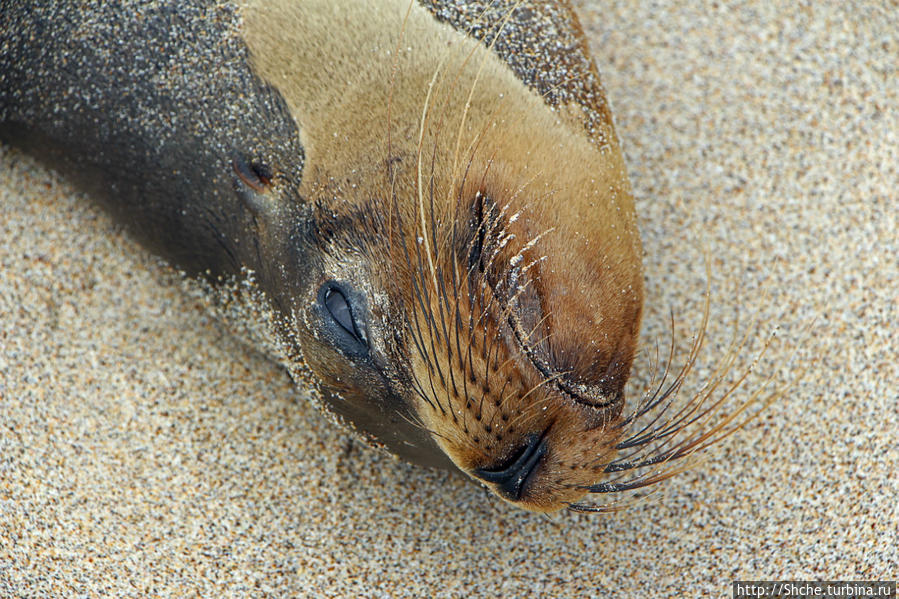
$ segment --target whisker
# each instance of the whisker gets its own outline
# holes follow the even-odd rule
[[[430,102],[434,84],[443,64],[441,59],[428,86],[428,89],[422,111],[419,135],[417,155],[417,191],[420,215],[421,237],[425,245],[425,252],[427,256],[435,289],[437,285],[436,278],[436,271],[431,251],[429,237],[427,233],[422,178],[422,166],[421,159],[425,132],[428,119]]]
[[[749,364],[724,388],[725,377],[732,371],[738,356],[742,354],[749,340],[768,321],[762,322],[760,311],[756,313],[741,335],[737,335],[738,325],[734,323],[734,335],[727,350],[699,391],[695,392],[679,410],[660,424],[658,414],[654,415],[651,426],[644,426],[636,433],[616,445],[617,449],[636,448],[629,456],[621,456],[607,463],[603,469],[606,474],[620,475],[609,480],[581,487],[592,494],[613,494],[631,492],[654,485],[689,470],[706,457],[705,450],[743,429],[805,376],[812,366],[801,369],[795,377],[774,390],[768,390],[777,373],[772,372],[742,401],[732,409],[723,412],[724,404],[745,384],[761,362],[776,337],[776,327]],[[674,344],[672,340],[663,375],[657,384],[653,381],[647,386],[648,390],[634,414],[627,418],[625,429],[660,405],[663,412],[668,410],[686,375],[692,371],[697,359],[695,353],[708,322],[709,287],[707,283],[702,322],[699,333],[695,337],[685,364],[679,371],[673,384],[662,390],[671,368]],[[609,505],[584,502],[570,505],[571,511],[604,512],[617,510],[617,501]],[[788,363],[793,363],[800,347],[796,345]],[[628,473],[646,469],[650,471],[628,477]],[[710,270],[707,254],[707,276]],[[713,400],[720,388],[720,396]],[[674,330],[672,317],[672,338]]]
[[[505,25],[507,24],[513,13],[521,4],[521,0],[518,0],[506,13],[497,28],[497,32],[488,46],[489,52],[484,53],[484,55],[479,66],[464,106],[453,155],[453,161],[452,174],[454,178],[456,177],[459,152],[464,128],[473,97],[483,70]]]
[[[407,416],[403,413],[397,409],[396,413],[404,420],[411,425],[435,437],[441,438],[448,442],[451,440],[444,435],[436,431],[425,426],[421,421],[416,418],[414,420]]]

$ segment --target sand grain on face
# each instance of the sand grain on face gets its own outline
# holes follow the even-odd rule
[[[666,343],[668,308],[676,310],[678,336],[685,344],[699,316],[704,286],[703,243],[713,254],[713,310],[709,342],[691,384],[696,389],[729,343],[735,314],[744,324],[758,312],[768,332],[779,323],[777,337],[749,381],[756,384],[773,371],[779,384],[792,378],[789,358],[801,340],[794,364],[814,364],[805,379],[754,424],[648,500],[621,515],[600,517],[563,514],[549,519],[514,510],[463,480],[410,467],[352,443],[314,410],[281,370],[226,334],[156,261],[119,232],[109,218],[52,173],[4,146],[0,157],[0,596],[497,596],[593,596],[728,595],[732,578],[894,579],[899,567],[899,451],[894,434],[899,427],[899,196],[899,85],[896,81],[899,21],[894,12],[871,4],[770,9],[761,4],[720,5],[715,10],[578,2],[581,19],[602,73],[635,190],[646,255],[647,307],[643,344]],[[646,361],[638,358],[633,391],[647,380]],[[746,352],[746,361],[762,345],[759,337]]]

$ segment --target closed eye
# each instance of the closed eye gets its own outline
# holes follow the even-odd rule
[[[368,343],[364,328],[357,320],[346,294],[337,286],[332,283],[324,288],[321,300],[327,312],[333,321],[344,333],[349,334],[356,343],[367,349]]]

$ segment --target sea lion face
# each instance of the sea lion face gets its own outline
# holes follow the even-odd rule
[[[628,184],[618,145],[596,146],[563,106],[554,112],[485,48],[443,25],[413,3],[386,3],[376,12],[388,22],[361,22],[311,38],[302,24],[324,18],[337,20],[332,3],[264,4],[247,13],[247,38],[258,73],[282,93],[298,122],[307,159],[300,194],[314,209],[305,234],[289,237],[304,270],[283,302],[292,310],[292,336],[331,408],[371,438],[411,461],[455,467],[488,486],[501,497],[527,509],[548,512],[576,502],[600,479],[618,440],[625,385],[635,350],[642,305],[641,248]]]
[[[450,167],[433,169],[434,195],[444,200],[424,206],[414,180],[415,156],[394,162],[391,176],[365,173],[363,179],[383,181],[367,187],[368,200],[349,200],[329,186],[312,230],[317,262],[305,294],[292,293],[301,347],[332,409],[364,434],[412,462],[454,466],[487,485],[505,499],[532,510],[556,510],[580,499],[602,476],[617,441],[626,382],[636,346],[642,301],[638,243],[633,242],[631,214],[610,222],[582,219],[580,213],[553,208],[573,195],[595,195],[597,206],[627,199],[625,190],[593,187],[588,177],[563,173],[565,166],[544,162],[544,174],[522,190],[521,177],[493,161],[472,161],[466,178],[453,177]],[[574,190],[553,189],[550,182],[569,179],[579,184]]]

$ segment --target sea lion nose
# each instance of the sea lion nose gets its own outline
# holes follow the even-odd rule
[[[495,468],[479,468],[474,470],[474,474],[483,480],[497,485],[497,491],[506,498],[512,500],[517,500],[521,498],[523,489],[526,482],[535,471],[542,458],[547,452],[547,443],[544,435],[532,434],[525,437],[525,445],[516,452],[510,462]]]

